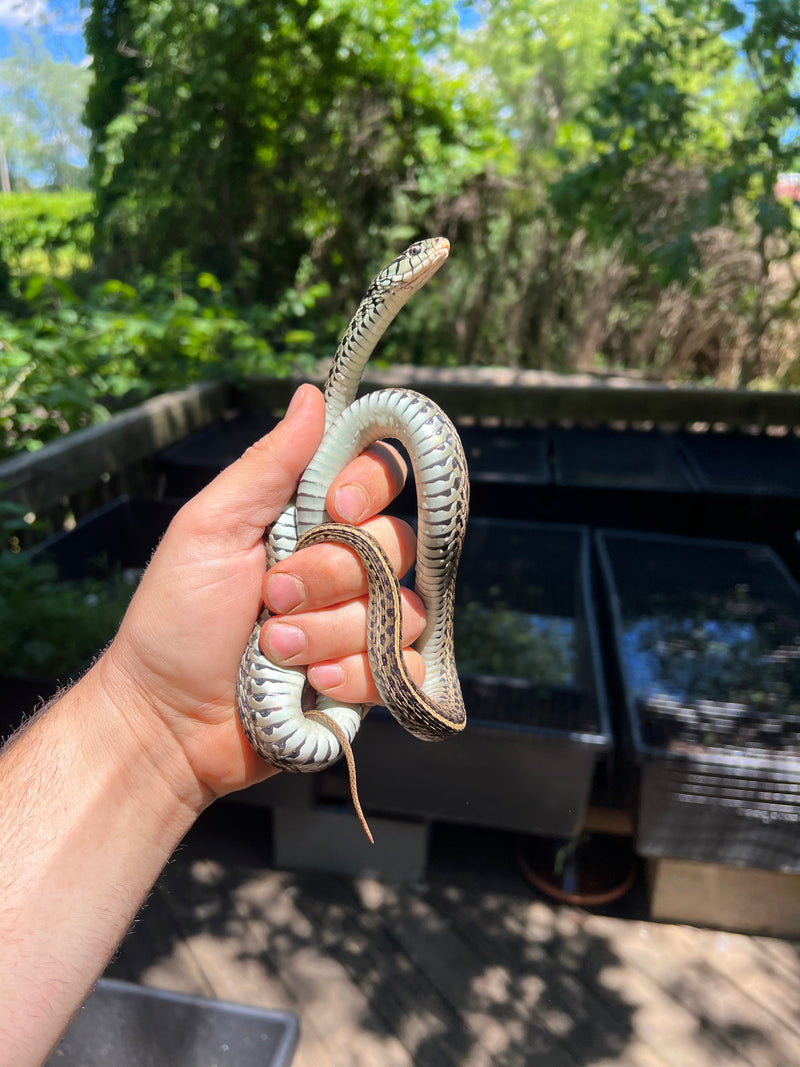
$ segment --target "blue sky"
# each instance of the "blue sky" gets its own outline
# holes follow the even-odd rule
[[[0,58],[12,54],[26,28],[32,28],[41,33],[53,58],[60,60],[66,59],[77,64],[84,62],[86,58],[81,26],[89,5],[89,0],[83,3],[79,0],[0,0]],[[464,0],[459,6],[460,24],[466,29],[473,29],[480,24],[481,16],[469,0]]]
[[[86,10],[78,0],[0,0],[0,58],[10,55],[19,47],[24,47],[26,32],[32,30],[40,34],[53,58],[79,64],[85,61],[86,57],[81,27]]]

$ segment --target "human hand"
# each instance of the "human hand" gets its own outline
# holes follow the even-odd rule
[[[366,659],[366,580],[360,564],[351,550],[332,543],[311,547],[274,566],[265,576],[263,533],[287,504],[322,435],[325,408],[320,392],[308,386],[299,389],[283,421],[184,507],[174,519],[145,574],[114,642],[96,666],[106,687],[117,694],[148,745],[175,745],[205,792],[205,802],[276,773],[252,751],[239,726],[235,710],[235,684],[239,661],[263,599],[272,610],[289,616],[270,620],[262,630],[262,648],[272,660],[285,666],[310,665],[309,680],[320,691],[349,703],[372,703],[378,699]],[[398,520],[376,516],[401,488],[405,472],[397,456],[383,445],[358,458],[334,481],[326,506],[333,519],[363,523],[381,540],[400,576],[414,563],[415,541],[411,530]],[[404,591],[404,642],[412,642],[424,628],[424,610],[415,594]],[[425,670],[417,653],[405,653],[411,675],[421,683]]]

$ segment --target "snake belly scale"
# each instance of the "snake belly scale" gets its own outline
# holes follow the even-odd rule
[[[368,579],[367,645],[370,668],[383,704],[409,733],[424,740],[436,740],[464,729],[466,718],[453,652],[453,614],[456,571],[466,529],[470,485],[463,450],[455,427],[437,405],[412,389],[384,389],[355,399],[361,376],[377,341],[403,304],[434,274],[449,253],[445,238],[432,238],[413,245],[374,278],[351,321],[334,356],[325,389],[326,429],[322,442],[301,479],[295,499],[272,526],[267,543],[268,566],[301,548],[326,541],[343,544],[358,555]],[[351,746],[367,706],[345,704],[314,693],[311,707],[304,669],[275,667],[259,649],[259,635],[266,609],[255,625],[241,661],[237,683],[237,709],[246,738],[261,757],[273,765],[290,771],[311,772],[330,766],[343,755],[347,760],[354,807],[368,836],[372,840],[358,800]],[[400,440],[410,456],[418,497],[415,588],[426,607],[426,628],[414,644],[426,667],[425,683],[419,688],[409,676],[402,657],[400,589],[383,547],[367,532],[358,527],[330,522],[325,507],[326,494],[335,477],[363,450],[385,436]]]

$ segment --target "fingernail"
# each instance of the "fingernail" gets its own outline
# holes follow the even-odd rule
[[[305,390],[304,386],[300,386],[293,395],[289,405],[286,410],[284,418],[288,417],[301,407],[304,401]]]
[[[367,495],[363,488],[357,485],[345,485],[338,489],[334,498],[335,506],[338,514],[347,522],[358,523],[367,513],[369,502]]]
[[[298,654],[306,647],[306,637],[304,631],[296,626],[283,623],[276,623],[267,627],[266,642],[269,650],[277,660],[286,660]]]
[[[296,576],[288,573],[278,573],[268,578],[266,591],[269,610],[277,614],[283,614],[290,611],[298,606],[304,601],[306,593],[303,581]]]
[[[313,687],[318,690],[327,690],[335,688],[341,684],[344,680],[344,672],[342,667],[337,664],[327,663],[317,665],[309,669],[308,674],[308,680]]]

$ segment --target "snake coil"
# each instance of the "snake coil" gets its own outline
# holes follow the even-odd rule
[[[449,242],[440,236],[415,243],[375,277],[361,301],[335,353],[325,387],[326,427],[322,442],[299,483],[296,497],[272,526],[266,547],[269,567],[298,548],[326,541],[342,543],[357,553],[367,574],[369,587],[367,633],[370,668],[383,703],[402,726],[416,737],[431,741],[464,729],[466,718],[453,652],[453,616],[455,577],[466,528],[469,488],[465,457],[457,431],[443,411],[429,399],[410,389],[386,389],[355,399],[361,377],[375,345],[404,303],[437,271],[449,253]],[[367,706],[344,704],[320,695],[313,706],[304,710],[305,670],[274,666],[259,649],[259,633],[269,613],[265,610],[254,627],[240,664],[237,686],[237,710],[246,737],[257,752],[271,764],[290,771],[309,772],[328,767],[344,755],[348,762],[353,803],[367,834],[372,839],[358,801],[351,747]],[[402,660],[400,585],[380,544],[360,527],[331,523],[325,509],[326,494],[335,477],[365,448],[384,437],[399,439],[409,453],[418,497],[416,591],[426,606],[426,628],[413,646],[421,654],[426,672],[424,685],[416,686]]]

